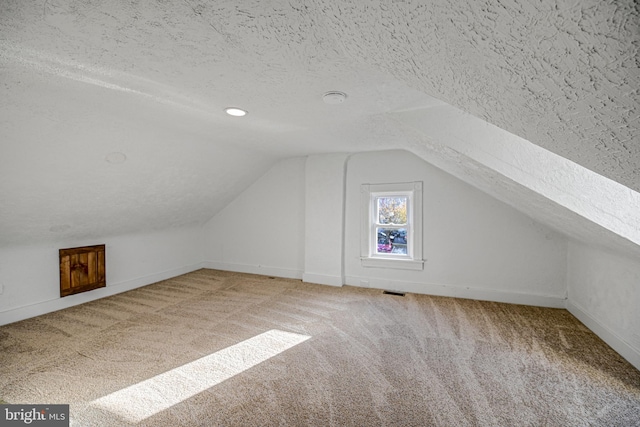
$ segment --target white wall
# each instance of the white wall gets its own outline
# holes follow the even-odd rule
[[[0,285],[4,288],[0,298],[0,324],[5,324],[68,307],[156,282],[201,268],[201,258],[202,250],[200,227],[169,229],[151,233],[113,237],[89,241],[66,241],[42,245],[0,248]],[[58,249],[97,244],[106,244],[106,275],[107,287],[63,298],[59,298],[59,258]]]
[[[281,161],[205,225],[205,266],[227,270],[301,278],[309,282],[336,285],[343,283],[408,291],[547,306],[564,307],[566,290],[566,238],[515,210],[405,151],[358,153],[350,157],[344,154],[318,155]],[[365,183],[403,182],[424,181],[424,254],[426,261],[424,271],[412,271],[360,267],[360,184]],[[344,179],[346,160],[346,189]]]
[[[405,291],[557,307],[567,306],[572,313],[640,370],[640,261],[627,255],[610,252],[572,241],[406,151],[389,151],[343,155],[320,155],[282,160],[201,228],[197,226],[107,238],[96,241],[66,241],[44,245],[0,248],[0,325],[122,292],[204,267],[305,279],[311,282],[337,285],[342,280],[347,284]],[[417,271],[362,267],[360,263],[360,184],[423,181],[424,270]],[[59,299],[58,248],[100,244],[107,245],[107,287]]]
[[[276,165],[206,223],[203,230],[204,236],[204,258],[206,267],[211,268],[302,279],[304,265],[305,201],[305,157],[281,160]]]
[[[355,154],[349,160],[347,170],[345,238],[345,272],[346,284],[424,293],[557,307],[564,307],[567,241],[565,237],[538,223],[521,213],[425,162],[406,150]],[[373,184],[423,181],[423,254],[426,261],[423,271],[416,271],[362,267],[360,261],[360,185],[366,183]]]
[[[345,166],[348,155],[344,154],[332,154],[330,155],[314,155],[307,158],[306,169],[305,203],[306,207],[305,224],[305,257],[303,281],[336,286],[344,285],[343,268],[343,229],[344,207]]]
[[[568,289],[568,309],[573,314],[636,367],[640,370],[640,260],[630,258],[623,254],[619,254],[570,241],[568,251],[567,285]]]

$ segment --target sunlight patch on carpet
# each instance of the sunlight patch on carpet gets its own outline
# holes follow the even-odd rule
[[[310,336],[277,330],[271,330],[151,378],[92,401],[92,406],[104,409],[121,416],[132,422],[139,422],[156,414],[265,361],[307,340]]]

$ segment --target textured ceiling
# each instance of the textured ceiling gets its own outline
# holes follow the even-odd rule
[[[460,2],[437,0],[428,2],[412,1],[393,1],[387,2],[361,1],[349,7],[337,1],[319,7],[347,55],[359,61],[384,70],[405,83],[631,188],[640,192],[640,2],[629,0],[533,1],[499,0]]]
[[[636,191],[640,190],[640,5],[634,1],[527,2],[505,1],[468,2],[438,1],[359,1],[349,5],[337,0],[289,1],[137,2],[52,0],[46,1],[1,0],[0,5],[0,199],[0,245],[84,238],[205,222],[280,158],[314,153],[405,148],[420,153],[401,122],[388,113],[414,108],[427,114],[433,105],[450,105],[552,151]],[[346,104],[332,107],[321,102],[322,92],[341,89],[349,94]],[[527,188],[505,192],[503,197],[522,210],[529,209]],[[249,109],[249,115],[241,119],[227,117],[221,109],[231,105]],[[126,154],[124,164],[104,161],[113,152]],[[469,183],[488,182],[480,175],[461,174]],[[554,204],[536,204],[553,215]]]

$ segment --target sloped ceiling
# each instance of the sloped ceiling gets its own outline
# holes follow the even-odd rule
[[[86,238],[205,222],[280,158],[314,153],[407,148],[491,193],[491,188],[508,187],[514,190],[493,194],[527,212],[532,187],[493,171],[491,186],[480,168],[466,168],[463,174],[442,150],[427,149],[433,137],[446,146],[446,129],[431,130],[416,125],[436,108],[452,108],[516,135],[629,188],[634,198],[640,188],[640,9],[635,1],[528,2],[360,1],[349,5],[337,0],[300,1],[132,2],[54,0],[33,2],[6,0],[0,2],[0,68],[2,101],[0,105],[0,245]],[[321,95],[328,90],[342,90],[350,95],[344,105],[323,105]],[[534,204],[541,218],[558,218],[554,201]],[[222,108],[235,105],[250,111],[245,118],[226,117]],[[410,120],[397,116],[412,110]]]
[[[496,0],[461,2],[439,0],[429,1],[356,2],[351,7],[335,1],[319,7],[346,54],[360,62],[376,66],[409,85],[635,190],[640,191],[640,3],[632,0],[539,1]]]

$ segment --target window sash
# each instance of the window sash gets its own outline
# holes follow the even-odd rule
[[[422,182],[413,182],[382,184],[361,184],[361,263],[363,267],[370,267],[415,270],[423,270],[424,264],[422,257]],[[407,197],[407,224],[381,224],[378,219],[377,204],[377,197],[399,196]],[[406,229],[407,254],[377,253],[377,229],[381,227],[388,229]]]
[[[381,192],[370,192],[370,215],[369,222],[370,226],[369,239],[369,257],[374,258],[399,259],[412,259],[413,255],[413,237],[412,232],[413,210],[413,191],[385,191]],[[407,218],[405,224],[387,224],[379,222],[378,199],[383,198],[401,198],[407,199],[406,214]],[[406,229],[406,254],[396,253],[391,252],[387,253],[378,251],[378,228],[393,229],[397,230],[402,229]]]

